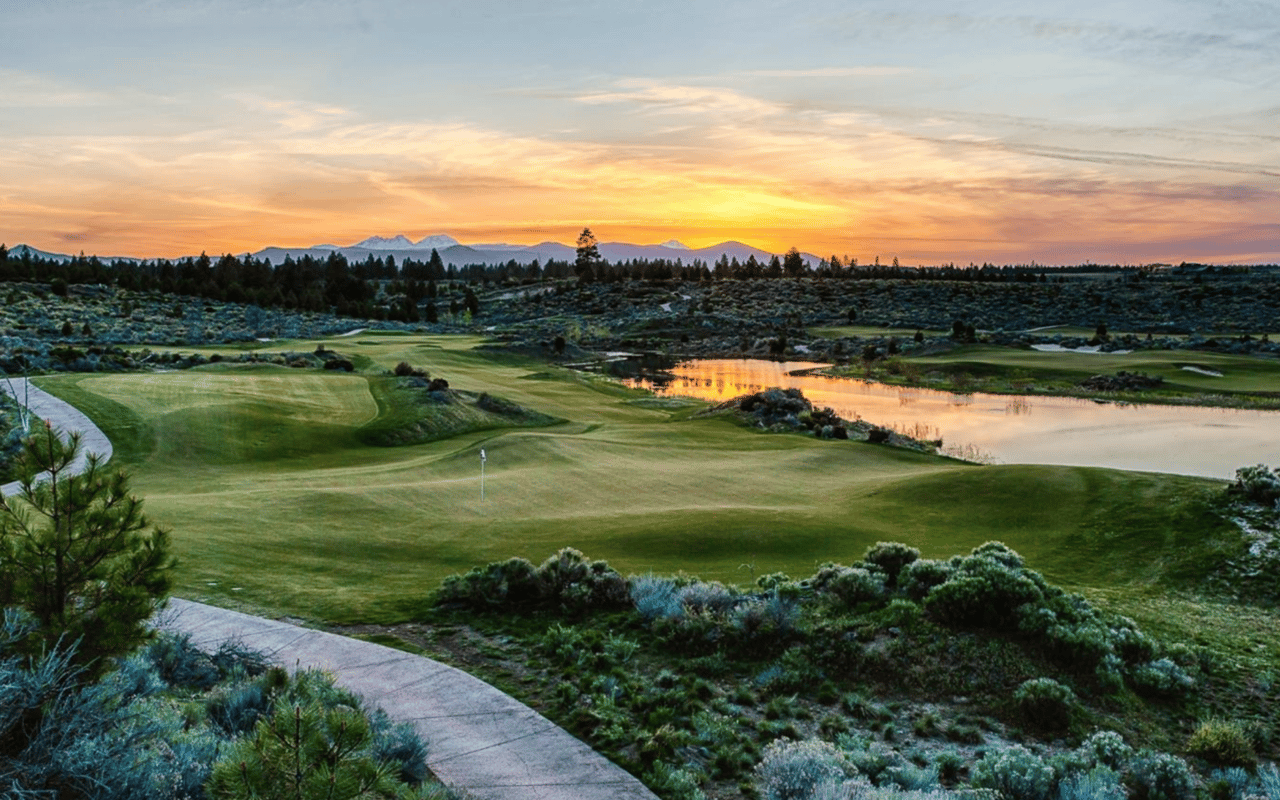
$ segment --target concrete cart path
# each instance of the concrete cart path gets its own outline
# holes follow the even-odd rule
[[[432,660],[379,645],[172,597],[160,620],[161,627],[190,634],[195,644],[210,649],[231,638],[270,655],[277,663],[290,668],[318,667],[334,674],[338,683],[387,711],[393,719],[410,722],[428,745],[428,764],[441,781],[487,800],[657,800],[639,781],[530,708],[467,673]],[[106,461],[113,453],[110,441],[81,411],[23,380],[0,381],[0,388],[27,403],[36,416],[49,420],[58,433],[81,432],[85,453],[97,453]],[[18,492],[16,483],[3,486],[5,496]]]
[[[351,690],[396,719],[413,724],[428,746],[428,765],[441,781],[485,799],[582,800],[656,800],[656,796],[629,774],[527,706],[465,672],[430,659],[372,643],[175,598],[161,617],[161,628],[190,634],[193,643],[208,651],[226,640],[237,640],[289,668],[318,667],[334,674],[337,684]]]
[[[103,462],[109,460],[113,453],[112,445],[106,435],[84,414],[73,406],[38,388],[26,378],[16,379],[0,379],[0,390],[13,397],[21,404],[26,404],[32,413],[31,429],[35,430],[42,420],[48,420],[59,434],[65,435],[76,432],[80,432],[83,447],[80,456],[72,468],[79,472],[89,454],[98,454]],[[11,496],[19,491],[19,482],[13,481],[0,487],[4,496]]]

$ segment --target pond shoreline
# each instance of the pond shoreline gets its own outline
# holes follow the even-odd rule
[[[1053,388],[1032,384],[1019,388],[1009,388],[991,385],[976,385],[964,388],[958,388],[943,381],[900,381],[884,378],[868,378],[834,372],[836,364],[795,371],[795,375],[804,375],[879,384],[897,387],[941,391],[956,394],[987,394],[1009,396],[1026,396],[1052,398],[1070,398],[1117,404],[1217,408],[1243,410],[1280,410],[1280,392],[1236,395],[1230,394],[1176,394],[1149,392],[1109,392],[1084,389]]]
[[[783,362],[746,359],[683,361],[657,378],[633,376],[625,383],[663,395],[676,395],[717,403],[772,387],[800,389],[816,408],[830,407],[842,418],[865,421],[925,441],[942,440],[944,454],[957,447],[987,462],[1095,467],[1190,475],[1228,480],[1240,466],[1275,458],[1266,445],[1280,426],[1280,414],[1276,410],[1195,403],[1146,402],[1140,394],[1083,397],[1030,392],[1000,393],[977,389],[958,394],[945,387],[885,383],[854,376],[828,375],[829,365],[806,361]]]

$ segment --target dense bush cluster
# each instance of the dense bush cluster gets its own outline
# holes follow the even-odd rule
[[[1253,504],[1269,507],[1280,507],[1280,473],[1262,464],[1236,469],[1236,481],[1228,488],[1230,492]]]
[[[1158,658],[1157,646],[1128,619],[1104,615],[1081,597],[1048,584],[1039,573],[1026,568],[1020,556],[999,542],[990,542],[974,549],[969,556],[958,556],[930,567],[930,582],[944,576],[923,594],[923,606],[931,617],[951,627],[987,629],[1021,637],[1081,679],[1104,691],[1114,691],[1126,683],[1139,692],[1163,696],[1178,696],[1194,684],[1181,666],[1167,658]],[[911,573],[906,583],[920,593]]]
[[[802,603],[818,602],[836,613],[879,610],[911,620],[919,618],[918,608],[930,620],[952,629],[984,631],[1013,638],[1068,672],[1081,687],[1112,693],[1126,684],[1141,694],[1169,698],[1181,696],[1195,684],[1182,666],[1157,652],[1157,646],[1128,619],[1104,615],[1081,598],[1048,584],[1040,574],[1025,567],[1022,557],[1001,543],[989,542],[964,555],[941,561],[920,559],[918,550],[898,543],[881,543],[869,549],[863,560],[850,565],[824,564],[808,580],[774,582],[771,589],[742,593],[714,584],[648,576],[630,581],[631,598],[640,617],[660,625],[669,637],[695,652],[737,647],[735,652],[760,654],[783,649],[798,637]],[[1049,713],[1047,696],[1034,701],[1028,695],[1023,708],[1044,723],[1063,724],[1064,709]],[[1052,702],[1070,706],[1065,696]]]
[[[515,559],[451,578],[440,599],[456,607],[536,610],[516,627],[545,673],[544,699],[553,718],[637,774],[665,800],[699,800],[713,786],[718,797],[736,780],[745,796],[799,800],[938,800],[978,791],[1001,800],[1191,800],[1214,785],[1213,800],[1245,800],[1248,795],[1266,796],[1266,771],[1249,776],[1237,767],[1266,745],[1236,722],[1205,725],[1184,747],[1192,763],[1168,753],[1131,747],[1115,732],[1092,733],[1076,749],[1061,749],[1100,723],[1111,725],[1116,707],[1143,707],[1145,697],[1158,698],[1152,707],[1175,713],[1193,681],[1179,662],[1191,654],[1184,646],[1164,650],[1127,620],[1105,614],[1048,583],[1007,546],[991,541],[960,557],[931,561],[907,545],[881,542],[851,564],[823,564],[807,580],[769,573],[745,589],[691,577],[633,576],[626,581],[632,615],[611,604],[581,605],[547,601],[537,575],[561,569]],[[944,708],[958,694],[978,696],[984,717]],[[565,559],[579,576],[591,572],[581,554],[568,550],[548,562]],[[913,701],[871,699],[881,690],[909,693]],[[1209,779],[1211,768],[1238,770]],[[589,620],[584,611],[607,611]]]
[[[1050,678],[1042,677],[1023,682],[1014,693],[1014,700],[1017,705],[1025,723],[1030,727],[1050,731],[1065,731],[1070,725],[1077,703],[1076,697],[1070,688]]]
[[[163,634],[147,647],[119,659],[95,682],[75,663],[74,645],[65,643],[29,656],[31,639],[37,635],[34,619],[15,609],[6,609],[0,623],[0,797],[92,798],[96,800],[198,800],[206,798],[293,797],[296,779],[305,787],[336,781],[338,789],[357,785],[364,792],[305,793],[301,796],[447,798],[453,795],[427,778],[424,745],[407,724],[395,724],[380,710],[368,710],[356,696],[335,687],[325,674],[309,670],[290,675],[278,668],[269,668],[261,655],[231,643],[210,654],[193,647],[188,637]],[[282,724],[298,737],[280,736]]]
[[[1019,745],[990,750],[972,765],[967,788],[990,791],[1001,800],[1195,800],[1199,783],[1187,761],[1166,753],[1132,750],[1116,733],[1100,732],[1085,739],[1077,748],[1046,756]],[[771,800],[826,800],[830,798],[870,798],[905,800],[922,792],[936,799],[963,796],[942,783],[938,768],[923,769],[904,766],[902,759],[854,737],[839,736],[835,744],[819,740],[779,740],[768,747],[754,773],[754,784],[761,797]],[[1213,784],[1223,787],[1222,796],[1235,800],[1251,797],[1270,800],[1280,797],[1280,772],[1271,764],[1252,775],[1241,769],[1212,772]]]
[[[530,611],[548,607],[579,612],[622,608],[628,604],[627,581],[604,561],[590,561],[574,548],[565,548],[535,567],[527,559],[515,558],[475,568],[464,574],[448,576],[436,594],[435,604],[447,608],[468,608],[474,610]]]

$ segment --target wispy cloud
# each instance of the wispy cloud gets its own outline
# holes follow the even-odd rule
[[[300,132],[314,130],[339,122],[352,113],[347,109],[335,105],[310,103],[297,100],[281,100],[248,93],[230,93],[228,98],[242,105],[246,111],[274,119],[289,132]]]
[[[28,36],[6,40],[12,67],[0,71],[0,240],[73,241],[117,252],[252,249],[268,243],[307,243],[403,229],[507,231],[516,240],[592,225],[615,239],[640,230],[647,238],[746,239],[770,247],[870,255],[894,247],[903,258],[963,260],[957,249],[991,261],[1082,252],[1127,254],[1221,241],[1216,253],[1257,252],[1274,236],[1253,228],[1280,217],[1280,107],[1280,8],[1271,3],[1164,0],[1132,5],[1081,0],[1032,6],[961,0],[819,0],[806,4],[743,0],[732,7],[701,0],[666,3],[687,13],[677,30],[650,7],[592,1],[554,6],[475,0],[423,5],[404,0],[199,0],[195,2],[85,0],[72,5],[20,3],[11,21]],[[47,47],[55,39],[74,59]]]
[[[17,108],[76,108],[106,105],[119,100],[119,97],[105,92],[84,89],[69,82],[56,79],[41,74],[10,69],[0,69],[0,107]]]
[[[910,68],[890,66],[856,66],[852,67],[835,67],[799,69],[749,70],[738,74],[744,77],[769,78],[830,78],[853,77],[888,77],[912,74],[915,70]]]
[[[590,105],[626,103],[652,109],[676,110],[702,114],[725,113],[768,115],[779,113],[786,109],[783,104],[772,102],[740,92],[730,88],[658,83],[630,80],[620,82],[617,89],[582,93],[575,98],[577,102]]]

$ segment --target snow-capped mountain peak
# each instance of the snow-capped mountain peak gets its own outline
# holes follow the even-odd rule
[[[391,238],[386,238],[378,236],[372,236],[351,246],[357,248],[380,250],[392,250],[405,249],[414,247],[414,243],[405,236],[401,234]]]
[[[458,245],[459,241],[450,236],[443,234],[438,234],[425,237],[412,246],[418,249],[425,249],[429,248],[442,249]]]
[[[677,240],[673,239],[663,243],[659,246],[671,249],[684,250],[689,250],[690,248]]]

